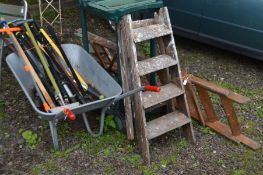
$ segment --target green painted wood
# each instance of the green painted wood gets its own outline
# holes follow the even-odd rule
[[[159,0],[109,0],[81,0],[83,5],[83,8],[86,8],[89,12],[105,18],[106,19],[111,20],[116,22],[120,20],[120,18],[127,14],[128,14],[141,11],[147,9],[152,9],[159,8],[163,6],[163,2]]]

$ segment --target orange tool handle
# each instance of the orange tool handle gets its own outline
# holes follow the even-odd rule
[[[9,34],[13,32],[17,32],[23,30],[19,27],[16,27],[12,28],[8,28],[0,29],[0,33],[5,33]]]
[[[144,86],[144,89],[147,91],[160,92],[161,90],[161,88],[157,86],[152,86],[146,85],[148,86]]]
[[[76,118],[75,114],[70,110],[66,108],[65,110],[64,108],[64,114],[72,121],[74,121]]]

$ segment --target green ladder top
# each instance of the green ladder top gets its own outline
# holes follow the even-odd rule
[[[147,9],[155,9],[160,8],[164,5],[162,0],[80,0],[81,2],[81,8],[85,8],[88,12],[88,13],[92,13],[105,18],[106,19],[117,22],[124,16],[128,14],[141,11]]]

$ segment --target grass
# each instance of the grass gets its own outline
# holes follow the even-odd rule
[[[263,174],[262,163],[263,161],[262,152],[260,149],[256,151],[249,149],[245,149],[246,147],[242,145],[238,146],[245,151],[241,152],[243,153],[230,153],[229,156],[233,158],[234,158],[235,161],[240,162],[242,166],[232,169],[230,172],[231,175],[243,175],[248,174],[252,175]]]
[[[132,155],[128,155],[123,158],[126,162],[127,160],[127,163],[131,164],[133,166],[137,166],[142,165],[142,160],[140,155],[138,154],[130,154]]]
[[[56,163],[59,160],[70,160],[72,155],[76,151],[83,151],[83,154],[87,154],[87,156],[94,156],[100,159],[99,160],[95,159],[93,163],[95,167],[102,164],[103,166],[103,172],[107,174],[116,174],[117,171],[115,166],[107,161],[107,159],[116,158],[120,161],[138,170],[146,175],[152,175],[167,167],[167,166],[175,164],[177,161],[177,156],[173,154],[169,155],[157,162],[153,162],[151,166],[149,167],[144,166],[142,159],[140,155],[135,148],[134,143],[127,141],[124,135],[114,130],[110,130],[100,137],[95,138],[90,136],[86,132],[80,131],[72,134],[74,137],[79,140],[79,144],[77,144],[68,149],[61,151],[52,151],[50,160],[44,163],[37,165],[31,170],[32,174],[40,174],[46,172],[52,174],[56,173],[61,171],[61,167],[58,167]],[[189,143],[183,138],[177,145],[178,148],[183,149],[187,147]]]
[[[5,102],[1,100],[0,101],[0,119],[4,118],[5,114],[4,112],[5,106]]]
[[[32,174],[41,174],[41,172],[45,172],[53,174],[60,170],[56,163],[60,159],[70,160],[73,152],[76,151],[82,151],[89,156],[93,155],[96,157],[106,158],[111,156],[115,154],[116,152],[120,152],[120,150],[124,150],[124,154],[131,155],[131,157],[126,159],[137,164],[137,159],[141,157],[136,154],[131,153],[131,150],[133,150],[132,146],[126,146],[128,145],[124,135],[114,130],[110,130],[100,137],[95,138],[83,131],[76,132],[69,136],[72,136],[79,140],[79,143],[65,150],[61,151],[54,151],[56,150],[51,151],[51,157],[49,161],[42,164],[37,165],[31,170]],[[114,174],[115,170],[110,163],[104,162],[104,171],[108,174]],[[65,123],[62,127],[62,131],[68,133],[69,126]],[[128,151],[122,148],[128,147]]]
[[[208,127],[204,127],[200,125],[200,129],[202,133],[203,132],[205,134],[215,135],[216,134],[212,129]]]
[[[181,139],[181,141],[176,145],[179,150],[182,149],[184,149],[188,147],[189,145],[188,141],[185,139]]]
[[[145,175],[151,175],[160,174],[159,171],[160,171],[167,168],[168,166],[173,165],[177,163],[177,159],[176,155],[170,154],[172,155],[168,155],[167,157],[162,159],[158,162],[152,162],[152,163],[149,167],[141,165],[140,164],[139,168],[143,173]]]
[[[257,111],[257,117],[261,119],[263,119],[263,103],[262,103],[258,106]]]
[[[34,175],[43,174],[43,172],[46,172],[46,174],[54,174],[60,170],[62,166],[59,166],[54,159],[50,159],[52,160],[49,160],[46,162],[42,164],[37,165],[31,170],[31,174],[36,174]]]
[[[247,173],[243,170],[233,170],[230,175],[245,175]]]
[[[55,158],[68,158],[73,151],[77,150],[82,146],[79,144],[75,145],[74,146],[63,151],[55,151],[57,150],[52,151],[52,157]]]
[[[241,105],[236,105],[237,112],[240,123],[245,126],[245,132],[253,135],[257,132],[256,128],[260,125],[260,123],[250,120],[244,119],[243,113],[250,113],[250,115],[254,115],[255,116],[259,119],[263,119],[263,90],[262,88],[256,89],[252,89],[252,90],[235,86],[230,83],[224,82],[218,82],[216,83],[223,87],[234,91],[245,96],[249,97],[251,100],[252,101],[247,104]]]
[[[105,162],[104,165],[104,170],[105,174],[109,175],[113,175],[116,174],[116,169],[112,164]]]

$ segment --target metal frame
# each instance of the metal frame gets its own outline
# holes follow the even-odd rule
[[[58,3],[58,7],[57,7],[53,4],[55,3],[54,0],[39,0],[39,4],[40,18],[41,26],[43,26],[45,22],[52,26],[53,26],[54,23],[58,21],[59,22],[60,30],[60,34],[61,36],[63,31],[62,24],[62,16],[61,5],[61,1],[59,0]],[[53,10],[56,14],[55,18],[51,20],[48,20],[45,16],[45,12],[48,10]]]

